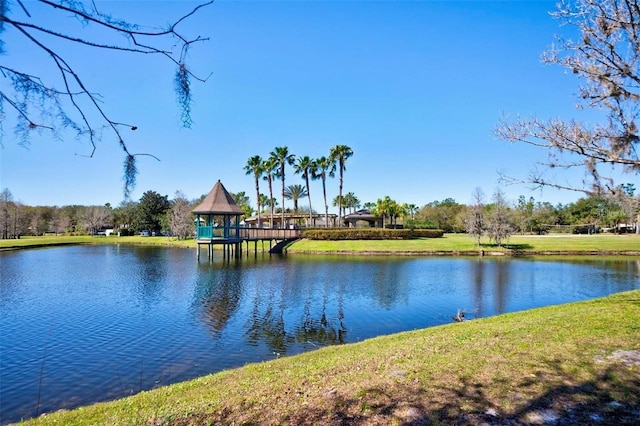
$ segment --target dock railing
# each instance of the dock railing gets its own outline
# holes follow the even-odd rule
[[[301,229],[279,228],[263,228],[241,227],[237,229],[233,227],[226,228],[222,227],[202,226],[198,226],[196,230],[196,240],[238,240],[243,241],[266,240],[276,240],[278,241],[299,238],[301,234]]]
[[[277,228],[260,228],[242,227],[240,230],[240,238],[243,240],[276,240],[280,241],[283,240],[299,238],[301,234],[301,229]]]

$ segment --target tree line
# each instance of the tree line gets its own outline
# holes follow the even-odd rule
[[[410,203],[400,203],[388,196],[364,204],[351,192],[333,199],[334,205],[342,209],[344,215],[362,207],[381,218],[384,227],[434,228],[441,229],[448,233],[467,233],[479,241],[484,235],[499,244],[514,234],[542,234],[550,232],[589,233],[608,229],[614,232],[630,232],[635,218],[635,232],[640,233],[637,217],[640,212],[640,197],[635,196],[635,186],[627,183],[621,190],[627,197],[587,196],[572,203],[555,205],[523,196],[511,203],[500,189],[496,190],[488,202],[481,188],[475,188],[470,204],[462,204],[451,198],[430,202],[421,207]],[[194,217],[191,211],[206,195],[190,200],[179,190],[172,199],[153,191],[146,191],[138,201],[125,201],[115,208],[108,204],[101,206],[68,205],[63,207],[51,206],[29,206],[16,201],[6,187],[0,194],[0,238],[5,239],[28,235],[41,235],[47,233],[79,235],[94,234],[108,228],[123,235],[132,235],[142,232],[170,234],[179,238],[192,237],[194,228]],[[245,213],[244,217],[251,216],[257,211],[250,206],[250,197],[243,191],[230,194]],[[262,200],[259,209],[276,205]],[[279,208],[277,213],[286,213],[292,210]],[[310,201],[308,211],[313,212]]]
[[[132,235],[147,231],[151,234],[169,233],[182,238],[192,236],[194,225],[191,209],[198,200],[187,200],[183,193],[178,190],[173,200],[154,191],[146,191],[138,201],[125,201],[115,208],[109,204],[86,206],[79,205],[53,206],[29,206],[14,200],[10,190],[6,188],[0,193],[0,235],[1,239],[18,238],[23,235],[42,235],[47,233],[77,235],[96,235],[110,228],[122,235]]]
[[[476,188],[472,195],[472,202],[467,205],[461,204],[450,198],[440,201],[434,201],[425,205],[412,219],[413,226],[435,227],[448,232],[465,232],[477,239],[479,244],[481,236],[486,236],[500,245],[513,234],[580,233],[592,233],[604,230],[620,233],[634,231],[640,235],[640,225],[637,217],[640,213],[640,197],[634,196],[635,189],[634,185],[628,184],[620,191],[627,196],[614,198],[600,195],[592,195],[582,198],[572,203],[554,205],[548,202],[537,201],[532,197],[527,198],[522,195],[514,202],[510,202],[500,189],[496,190],[488,202],[481,188]]]

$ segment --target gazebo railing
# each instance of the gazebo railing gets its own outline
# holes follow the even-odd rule
[[[202,226],[196,226],[196,239],[236,239],[241,238],[235,227],[225,227],[209,226],[206,225]]]

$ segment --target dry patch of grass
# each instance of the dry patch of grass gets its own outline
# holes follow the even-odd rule
[[[638,424],[640,418],[640,290],[601,299],[510,314],[377,338],[354,344],[329,347],[301,355],[260,363],[139,394],[122,400],[44,416],[29,424],[135,424],[148,425],[253,424],[275,425],[286,424],[404,424]]]

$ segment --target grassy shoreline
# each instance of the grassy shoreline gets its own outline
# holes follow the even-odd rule
[[[327,347],[303,354],[256,364],[141,393],[120,400],[49,414],[27,421],[27,425],[270,424],[544,424],[638,424],[640,416],[640,291],[631,291],[593,300],[537,309],[385,336],[347,345]]]
[[[516,236],[512,236],[507,243],[500,247],[490,243],[484,238],[479,246],[465,234],[446,234],[441,238],[406,240],[341,241],[323,241],[301,240],[294,243],[286,251],[292,254],[315,254],[319,253],[330,254],[365,254],[428,255],[471,255],[476,256],[480,254],[497,256],[514,255],[574,255],[578,254],[591,255],[629,255],[636,256],[640,255],[640,237],[635,235],[606,235]]]
[[[484,238],[479,246],[465,234],[446,234],[441,238],[429,238],[410,240],[381,240],[329,241],[300,240],[293,243],[286,249],[288,254],[347,254],[370,255],[426,255],[430,256],[447,255],[476,256],[480,254],[489,256],[564,255],[619,255],[640,256],[640,236],[628,234],[624,235],[601,234],[588,236],[584,235],[512,236],[503,247],[498,247]],[[120,237],[114,236],[104,237],[82,236],[47,236],[43,237],[27,237],[15,240],[0,240],[0,251],[27,248],[38,248],[74,244],[125,244],[190,248],[195,248],[195,240],[179,240],[168,237],[146,237],[138,236]]]

